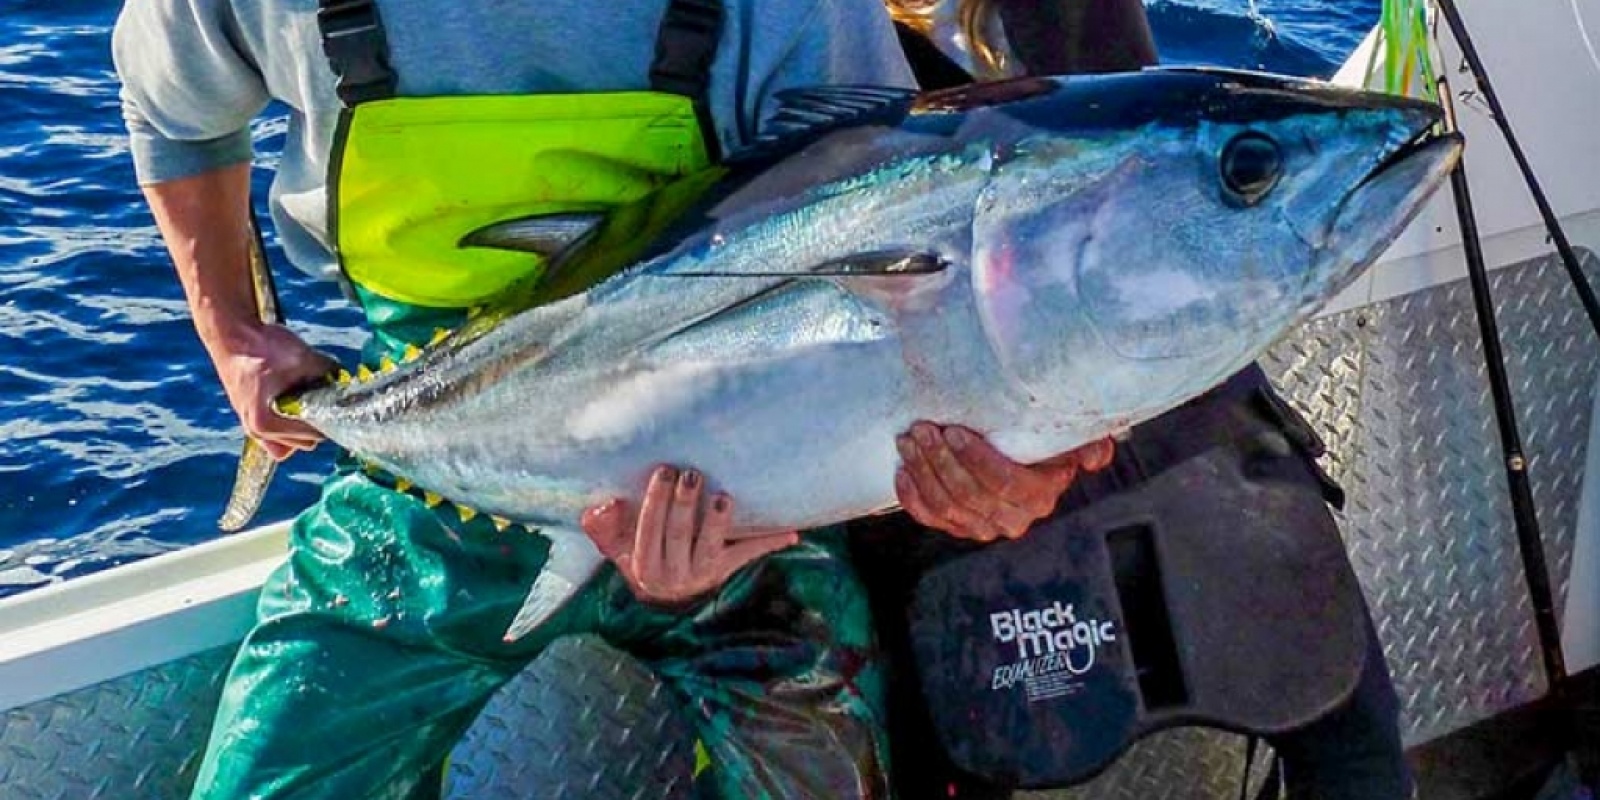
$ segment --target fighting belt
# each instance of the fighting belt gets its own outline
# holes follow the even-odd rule
[[[1347,701],[1364,666],[1367,636],[1359,589],[1324,498],[1334,490],[1306,458],[1316,437],[1264,385],[1173,412],[1148,443],[1161,470],[1145,482],[1042,523],[1022,539],[976,550],[931,569],[918,584],[911,611],[911,633],[922,685],[942,743],[955,764],[974,774],[1027,789],[1068,785],[1091,778],[1143,735],[1177,725],[1201,725],[1266,736],[1303,727]]]

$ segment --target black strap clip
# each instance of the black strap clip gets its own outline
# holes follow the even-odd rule
[[[651,86],[658,91],[682,95],[698,100],[703,99],[709,84],[709,74],[720,37],[724,10],[720,0],[674,0],[668,4],[657,40],[655,57],[650,70]]]
[[[720,40],[724,18],[723,0],[669,0],[657,37],[655,56],[650,68],[650,82],[652,90],[689,97],[694,105],[709,155],[716,161],[721,157],[718,136],[709,108],[710,71]]]
[[[325,53],[337,78],[337,94],[346,107],[351,107],[360,103],[394,96],[397,80],[396,74],[390,65],[386,39],[374,0],[320,0],[318,18]]]

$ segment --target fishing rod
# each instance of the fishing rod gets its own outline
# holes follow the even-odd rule
[[[1488,73],[1453,0],[1434,0],[1464,56],[1466,71],[1475,83],[1478,94],[1483,98],[1515,161],[1595,333],[1600,338],[1600,302],[1588,279],[1556,213],[1547,198],[1512,128],[1508,117],[1490,81]]]
[[[1484,257],[1463,159],[1455,166],[1450,177],[1497,423],[1522,565],[1532,605],[1549,692],[1563,712],[1566,740],[1581,752],[1584,738],[1569,680],[1548,567],[1503,352]],[[1600,306],[1563,229],[1519,143],[1460,14],[1453,0],[1434,0],[1465,59],[1461,72],[1470,75],[1516,162],[1595,333],[1600,338]],[[1439,100],[1445,112],[1446,130],[1459,131],[1456,111],[1448,82],[1442,73],[1437,78]],[[1583,770],[1585,783],[1594,783],[1593,767]]]
[[[1533,600],[1535,616],[1547,679],[1552,687],[1565,680],[1566,672],[1558,625],[1554,615],[1553,594],[1527,468],[1527,462],[1519,430],[1472,200],[1462,161],[1451,171],[1450,182],[1461,232],[1470,285],[1479,326],[1492,398],[1500,435],[1513,512],[1526,578]],[[1441,77],[1438,82],[1441,90],[1440,101],[1446,112],[1446,129],[1457,132],[1454,104],[1449,97],[1447,81]]]

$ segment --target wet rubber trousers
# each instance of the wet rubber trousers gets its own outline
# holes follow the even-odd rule
[[[675,614],[638,603],[616,571],[608,567],[545,624],[514,644],[501,639],[546,558],[548,540],[518,525],[502,530],[483,514],[466,520],[448,503],[435,506],[345,459],[325,483],[321,499],[292,525],[289,559],[266,583],[259,601],[257,622],[240,647],[227,682],[193,796],[197,800],[410,800],[439,797],[441,764],[494,692],[560,635],[595,634],[645,663],[677,698],[710,763],[694,780],[700,796],[725,798],[887,798],[887,744],[882,732],[884,679],[875,659],[866,595],[846,557],[841,531],[809,531],[798,545],[748,566],[709,600]],[[365,357],[370,363],[428,335],[439,321],[403,307],[367,308],[379,331]],[[570,736],[587,735],[575,722]]]

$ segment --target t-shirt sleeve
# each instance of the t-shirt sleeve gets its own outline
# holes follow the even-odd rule
[[[777,30],[753,31],[752,38],[783,42],[784,47],[762,69],[758,58],[751,91],[745,94],[735,138],[724,131],[724,140],[746,141],[759,132],[759,127],[778,110],[777,94],[787,89],[833,85],[852,85],[915,88],[915,80],[881,0],[812,0],[800,18],[783,15],[764,15],[758,25],[782,26],[786,35],[779,36]]]
[[[173,180],[250,160],[252,152],[249,124],[265,107],[270,97],[258,67],[245,51],[229,3],[216,0],[130,0],[119,16],[112,37],[113,60],[122,85],[121,102],[138,180],[142,185]]]

